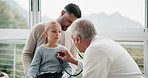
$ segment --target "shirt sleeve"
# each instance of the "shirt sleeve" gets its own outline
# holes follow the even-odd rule
[[[38,49],[35,53],[34,57],[28,70],[27,75],[27,76],[31,76],[35,77],[38,73],[41,61],[42,58],[41,51]]]
[[[81,69],[83,69],[83,60],[79,60],[78,63],[78,67]]]
[[[90,48],[85,52],[83,64],[83,69],[86,69],[84,70],[83,71],[83,78],[99,78],[97,77],[102,78],[107,78],[108,77],[108,73],[110,68],[111,63],[110,59],[105,55],[107,54],[103,54],[105,53],[97,48],[93,48],[95,47],[91,48]]]

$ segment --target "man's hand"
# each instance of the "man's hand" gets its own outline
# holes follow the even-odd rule
[[[63,60],[63,61],[70,62],[76,65],[78,64],[77,58],[76,60],[71,53],[72,52],[70,52],[66,50],[62,50],[59,52],[58,53],[56,57]]]

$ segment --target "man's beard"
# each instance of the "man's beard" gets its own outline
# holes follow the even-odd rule
[[[67,28],[66,29],[63,27],[68,27],[64,25],[64,18],[63,16],[60,20],[61,27],[64,32],[65,30],[66,32]]]

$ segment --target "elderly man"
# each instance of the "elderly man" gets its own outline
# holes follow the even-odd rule
[[[84,52],[84,59],[80,61],[79,61],[72,56],[71,52],[67,51],[62,51],[59,53],[64,53],[64,56],[57,56],[57,58],[59,58],[65,61],[70,62],[76,65],[77,65],[83,69],[83,78],[144,78],[142,74],[137,65],[133,59],[125,49],[120,45],[114,41],[108,38],[98,34],[97,33],[94,26],[92,22],[86,19],[79,19],[75,21],[69,29],[73,34],[72,33],[72,38],[74,41],[76,46],[80,52]]]

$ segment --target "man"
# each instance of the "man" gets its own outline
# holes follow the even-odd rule
[[[32,29],[30,34],[27,40],[24,48],[22,54],[22,60],[23,68],[25,72],[26,75],[27,72],[29,67],[35,52],[36,48],[37,47],[42,44],[43,44],[45,39],[44,32],[45,23],[39,23],[41,24],[36,24]],[[81,12],[80,8],[75,4],[71,3],[67,5],[66,5],[64,9],[64,11],[63,9],[60,15],[56,20],[61,24],[63,32],[62,30],[61,33],[61,41],[60,39],[59,44],[61,44],[65,46],[74,53],[72,53],[76,58],[76,52],[75,54],[73,49],[72,51],[70,39],[68,39],[68,36],[66,32],[65,32],[67,29],[76,19],[81,17]]]
[[[133,59],[124,48],[114,41],[103,36],[98,34],[97,33],[94,26],[92,22],[86,19],[77,19],[68,30],[72,32],[72,38],[74,41],[76,46],[80,52],[84,52],[84,59],[80,61],[79,61],[75,58],[72,55],[69,51],[61,51],[61,54],[62,52],[64,56],[56,56],[59,58],[65,61],[70,62],[78,66],[83,69],[83,78],[144,78],[142,75],[142,74],[137,65]]]

